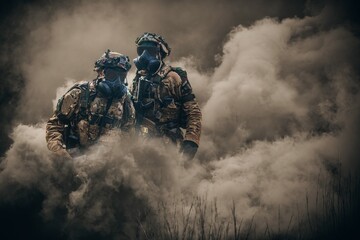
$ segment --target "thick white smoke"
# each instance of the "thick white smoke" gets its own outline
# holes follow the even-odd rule
[[[160,202],[168,202],[176,197],[189,200],[195,196],[206,196],[210,201],[217,199],[221,216],[229,215],[231,203],[235,202],[237,215],[248,221],[256,214],[258,227],[268,223],[274,228],[279,208],[282,212],[280,221],[285,226],[299,205],[303,213],[307,194],[313,199],[316,192],[323,187],[322,180],[332,175],[329,169],[335,168],[340,164],[348,166],[353,162],[351,156],[356,156],[357,124],[359,117],[359,76],[355,65],[360,41],[343,27],[329,28],[321,25],[320,17],[308,17],[303,19],[287,19],[280,22],[273,19],[264,19],[247,28],[240,26],[233,30],[224,48],[221,64],[212,73],[204,74],[197,71],[190,58],[172,65],[181,65],[186,67],[193,87],[202,107],[203,115],[203,130],[200,148],[194,163],[190,168],[184,168],[183,160],[174,147],[164,145],[157,141],[143,142],[137,139],[114,139],[110,145],[100,144],[89,151],[85,159],[78,159],[71,163],[58,163],[46,148],[43,125],[35,126],[20,125],[14,129],[13,137],[14,143],[1,164],[0,181],[0,193],[10,200],[16,197],[16,193],[8,194],[14,183],[26,188],[35,187],[45,195],[42,213],[49,217],[54,209],[60,205],[66,205],[68,221],[75,221],[86,228],[94,228],[98,231],[109,233],[122,218],[115,214],[119,212],[117,198],[125,193],[121,210],[134,203],[155,206]],[[77,175],[75,187],[69,189],[51,182],[52,174],[61,183]],[[317,210],[310,201],[310,211]]]
[[[353,143],[355,134],[349,139],[348,131],[359,132],[357,128],[359,100],[359,87],[355,56],[359,48],[359,41],[344,28],[326,29],[319,25],[319,17],[300,19],[288,19],[281,22],[271,19],[265,19],[256,23],[249,28],[237,27],[230,35],[230,40],[225,44],[222,62],[211,77],[212,89],[210,97],[203,106],[204,129],[201,149],[198,156],[202,162],[208,162],[211,167],[213,178],[209,181],[201,181],[198,192],[205,192],[212,198],[217,198],[224,206],[232,200],[239,204],[238,214],[246,219],[250,219],[253,214],[274,218],[280,206],[286,211],[282,215],[283,224],[291,218],[298,205],[303,206],[307,192],[312,199],[320,186],[319,177],[326,178],[330,170],[342,164],[347,170],[356,168],[348,153],[357,151]],[[344,145],[352,145],[353,151]]]

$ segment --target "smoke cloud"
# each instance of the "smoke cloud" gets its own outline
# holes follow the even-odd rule
[[[173,49],[169,61],[177,60],[182,57],[194,56],[197,68],[203,71],[211,71],[211,67],[215,65],[214,55],[221,52],[221,47],[227,33],[240,22],[247,25],[264,16],[272,16],[282,18],[289,16],[301,15],[304,3],[294,1],[284,4],[279,1],[275,2],[271,7],[260,7],[267,1],[261,1],[243,4],[237,1],[229,1],[223,4],[216,1],[207,2],[197,1],[183,1],[170,4],[162,0],[150,2],[144,1],[114,1],[71,1],[60,4],[51,1],[49,7],[44,10],[42,2],[34,6],[26,5],[15,10],[14,15],[6,23],[4,31],[8,32],[8,24],[13,23],[14,34],[5,35],[5,44],[14,51],[10,51],[5,46],[3,59],[15,59],[25,81],[26,86],[21,95],[18,117],[23,123],[36,123],[47,118],[55,90],[63,84],[66,77],[79,80],[95,78],[91,72],[94,62],[105,51],[109,49],[127,54],[132,60],[136,55],[134,39],[144,32],[155,32],[164,36]],[[153,17],[138,12],[145,9],[147,13],[151,12]],[[24,17],[20,18],[15,13],[21,13]],[[12,44],[15,38],[20,44]],[[193,24],[197,22],[202,22],[207,24]],[[249,11],[255,7],[258,11]],[[209,13],[214,17],[209,19]],[[198,43],[195,47],[191,43]],[[21,55],[21,59],[14,58]],[[239,5],[243,7],[233,7]],[[23,39],[18,38],[23,35]],[[27,111],[31,107],[31,112]]]
[[[25,225],[27,219],[18,220],[13,206],[25,206],[21,211],[28,213],[33,221],[30,226],[40,231],[27,230],[35,235],[41,233],[44,238],[58,234],[58,238],[132,238],[136,233],[136,222],[141,220],[144,208],[151,212],[161,203],[169,204],[175,199],[184,201],[185,205],[195,197],[205,197],[209,202],[216,199],[220,215],[225,218],[229,215],[232,202],[236,204],[236,214],[246,221],[250,221],[254,215],[256,224],[262,230],[266,225],[276,229],[276,218],[284,227],[295,214],[305,215],[305,197],[310,195],[309,212],[317,211],[314,200],[316,193],[326,187],[325,181],[339,172],[358,171],[359,116],[359,40],[347,25],[334,23],[328,19],[333,8],[324,8],[317,16],[293,17],[293,10],[285,9],[292,18],[278,19],[262,16],[269,15],[285,16],[279,2],[265,14],[260,10],[241,25],[237,19],[229,17],[222,22],[228,27],[235,21],[234,28],[219,26],[211,35],[211,23],[205,26],[193,24],[192,34],[186,34],[189,28],[172,25],[204,17],[201,11],[204,3],[196,3],[187,14],[181,15],[181,19],[171,19],[181,3],[184,9],[190,5],[186,1],[167,7],[168,16],[160,14],[160,18],[150,18],[134,13],[137,9],[148,8],[163,12],[161,0],[153,7],[142,1],[132,4],[124,0],[120,6],[110,1],[101,4],[80,2],[76,5],[66,6],[55,12],[46,24],[38,24],[39,15],[28,24],[35,27],[21,48],[24,52],[24,61],[20,63],[20,70],[26,82],[18,108],[17,125],[13,128],[11,136],[13,143],[2,159],[0,167],[0,209],[4,216],[13,216],[5,226],[9,226],[9,236],[17,236],[11,227],[16,220]],[[153,31],[164,35],[174,49],[171,65],[185,67],[203,113],[203,133],[196,160],[188,167],[175,147],[162,144],[160,140],[125,139],[118,137],[105,137],[83,155],[69,162],[56,158],[46,149],[44,121],[50,116],[57,98],[75,81],[96,77],[91,71],[94,61],[107,48],[129,54],[131,59],[135,57],[134,45],[129,44],[143,31]],[[251,6],[236,10],[229,8],[233,5],[220,5],[232,14],[244,14]],[[209,6],[215,14],[221,6],[214,3]],[[216,64],[210,60],[203,63],[205,58],[218,59]],[[202,42],[198,48],[188,42]],[[128,16],[137,16],[132,22]],[[129,81],[135,73],[130,72]],[[170,20],[160,25],[165,18]]]

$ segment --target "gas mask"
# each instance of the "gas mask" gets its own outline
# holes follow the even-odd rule
[[[157,48],[151,47],[138,47],[138,54],[139,56],[133,60],[135,65],[136,66],[138,70],[146,70],[149,75],[153,75],[159,71],[162,63],[160,55],[158,52]]]
[[[126,80],[126,78],[127,72],[120,70],[122,69],[114,68],[105,68],[103,72],[104,72],[104,78],[100,80],[97,87],[100,93],[104,96],[108,98],[120,98],[127,93]]]

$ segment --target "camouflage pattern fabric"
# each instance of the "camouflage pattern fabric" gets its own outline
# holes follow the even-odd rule
[[[89,87],[90,95],[95,97],[89,99],[89,103],[85,110],[80,108],[82,107],[80,103],[82,94],[85,94],[83,89],[75,87],[65,94],[51,118],[48,120],[46,128],[46,139],[48,148],[52,151],[55,152],[66,148],[64,137],[65,126],[69,125],[72,132],[76,135],[79,140],[79,147],[85,147],[90,145],[97,141],[100,136],[106,134],[115,129],[128,133],[132,131],[135,123],[135,110],[131,100],[130,94],[125,95],[119,99],[113,99],[106,114],[106,110],[108,99],[103,97],[96,92],[96,80],[89,83]],[[106,120],[102,127],[98,126],[102,116],[106,116]]]
[[[172,139],[175,137],[177,138],[175,142],[181,142],[185,140],[191,141],[199,145],[201,132],[201,126],[202,114],[199,106],[187,77],[180,77],[178,73],[172,68],[170,66],[164,65],[160,71],[154,76],[148,80],[153,83],[151,87],[147,89],[149,97],[141,99],[141,105],[148,105],[153,101],[153,105],[149,108],[140,110],[135,103],[136,111],[142,111],[143,117],[140,124],[140,130],[145,126],[146,131],[150,131],[153,135],[158,136],[164,135]],[[134,97],[135,102],[137,101],[136,96],[138,96],[139,81],[145,77],[140,70],[134,80],[131,92]],[[185,134],[183,135],[179,128],[185,129]]]

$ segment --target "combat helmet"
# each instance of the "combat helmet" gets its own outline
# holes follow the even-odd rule
[[[108,49],[95,63],[94,70],[97,71],[101,70],[105,68],[119,68],[124,70],[127,72],[130,70],[131,66],[130,60],[128,56],[121,54],[117,52],[113,52]]]
[[[135,42],[138,48],[142,46],[145,46],[152,43],[153,44],[155,43],[158,47],[162,58],[164,58],[170,55],[171,51],[171,49],[163,37],[154,33],[150,33],[146,32],[145,33],[136,39]]]

